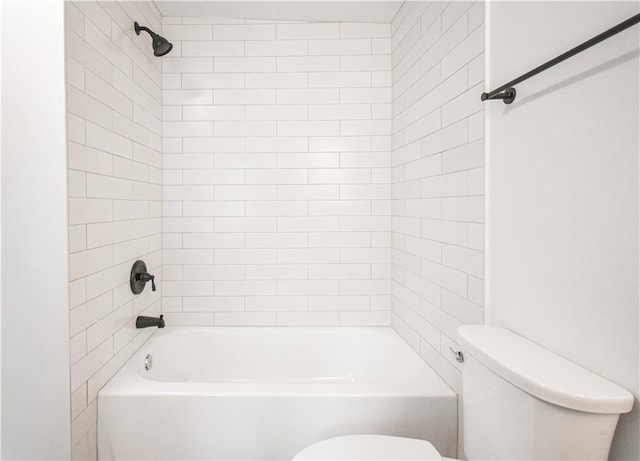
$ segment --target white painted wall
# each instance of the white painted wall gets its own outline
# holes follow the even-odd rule
[[[639,30],[638,25],[518,86],[518,99],[509,107],[500,102],[487,102],[488,206],[487,323],[505,326],[613,381],[640,395],[638,380],[638,237],[639,71],[638,66]],[[602,31],[639,12],[638,2],[570,2],[491,2],[487,11],[488,36],[487,89],[492,89]],[[639,459],[638,401],[632,414],[622,418],[610,459]]]
[[[0,434],[2,433],[2,356],[1,352],[2,348],[2,336],[1,334],[2,330],[1,326],[2,314],[2,265],[0,262]],[[0,156],[0,256],[2,251],[2,198],[1,175],[2,168],[1,155]],[[2,112],[0,109],[0,155],[2,151]],[[2,35],[0,32],[0,64],[2,61]],[[2,4],[0,7],[0,24],[2,24],[3,12]],[[2,458],[2,438],[0,435],[0,459]],[[2,73],[0,70],[0,89],[2,88]],[[2,107],[2,91],[0,90],[0,107]]]
[[[163,217],[164,265],[163,309],[169,324],[222,325],[390,325],[390,225],[389,176],[390,80],[389,24],[343,23],[298,23],[216,18],[164,17],[163,34],[175,44],[172,53],[163,59],[164,159]]]
[[[15,1],[2,3],[2,263],[2,455],[6,459],[69,459],[70,453],[69,395],[68,278],[64,66],[64,22],[62,1]]]

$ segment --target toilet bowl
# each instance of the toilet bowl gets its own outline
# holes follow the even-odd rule
[[[442,458],[432,444],[424,440],[390,436],[365,434],[344,436],[327,439],[309,446],[298,453],[292,460],[298,461],[325,460],[368,460],[375,461],[379,460],[416,461],[455,461],[448,458]]]
[[[464,451],[469,460],[580,460],[603,461],[607,460],[613,436],[620,414],[631,411],[634,399],[632,394],[619,386],[508,330],[494,326],[466,325],[457,328],[464,354],[462,389],[464,422]],[[307,447],[295,455],[294,460],[444,460],[429,441],[383,435],[359,434],[330,438]]]

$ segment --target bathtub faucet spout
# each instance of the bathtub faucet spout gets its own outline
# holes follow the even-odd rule
[[[165,322],[162,315],[158,318],[154,317],[142,316],[138,316],[136,320],[136,328],[140,329],[141,328],[153,327],[164,328],[165,326]]]

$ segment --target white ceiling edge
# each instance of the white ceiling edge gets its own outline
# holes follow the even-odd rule
[[[351,22],[390,23],[405,0],[313,0],[275,1],[237,0],[233,1],[219,0],[184,1],[174,0],[155,0],[155,4],[163,16],[215,17],[241,19],[266,20],[280,20],[326,22]]]

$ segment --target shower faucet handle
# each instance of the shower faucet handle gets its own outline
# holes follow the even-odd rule
[[[146,272],[144,272],[136,274],[136,279],[145,284],[150,281],[151,281],[152,287],[152,291],[156,291],[155,278],[155,276],[150,274]]]
[[[152,291],[156,291],[155,276],[149,273],[148,273],[146,264],[143,261],[139,260],[133,264],[130,275],[130,285],[131,291],[135,294],[140,294],[144,289],[146,283],[150,281],[152,286]]]

